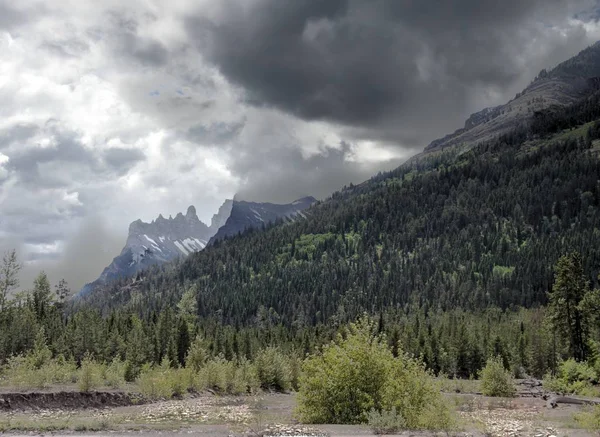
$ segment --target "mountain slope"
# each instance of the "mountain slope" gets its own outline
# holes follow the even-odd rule
[[[535,80],[512,100],[506,104],[491,108],[487,108],[470,116],[466,121],[464,127],[440,139],[433,141],[425,150],[425,154],[460,145],[468,147],[480,142],[490,140],[515,128],[520,124],[526,123],[539,111],[554,106],[567,106],[581,98],[587,93],[589,88],[597,86],[594,79],[600,77],[600,42],[580,52],[580,54],[560,64],[548,73],[544,69]]]
[[[134,287],[115,287],[104,296],[90,296],[89,303],[104,309],[123,306],[142,312],[147,308],[159,308],[177,303],[184,290],[193,283],[198,291],[198,315],[228,324],[253,324],[260,320],[294,326],[340,323],[351,320],[365,311],[374,312],[392,308],[424,308],[424,312],[460,308],[473,310],[491,307],[533,306],[544,303],[552,280],[552,267],[560,256],[572,249],[582,253],[590,280],[596,281],[600,259],[600,166],[598,155],[600,147],[600,93],[594,93],[572,106],[554,109],[538,114],[531,123],[500,138],[478,146],[462,154],[435,154],[336,194],[312,208],[306,218],[284,226],[271,226],[264,232],[251,232],[228,239],[192,256],[171,271],[151,272]]]
[[[292,220],[296,217],[305,217],[304,211],[317,201],[312,197],[305,197],[288,204],[259,203],[242,201],[233,201],[232,207],[228,218],[224,224],[212,238],[208,244],[212,244],[216,241],[239,234],[248,229],[259,228],[282,219],[287,221]]]

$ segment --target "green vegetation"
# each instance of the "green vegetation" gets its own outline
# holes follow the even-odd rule
[[[306,211],[307,218],[283,225],[277,224],[225,240],[180,262],[147,270],[135,279],[113,283],[76,302],[65,303],[67,284],[62,281],[53,290],[44,272],[38,276],[28,291],[9,298],[18,284],[19,263],[14,252],[7,253],[0,267],[0,346],[1,384],[22,387],[47,387],[54,384],[79,382],[80,390],[136,384],[147,396],[155,398],[178,396],[190,390],[229,393],[253,393],[259,390],[300,390],[301,415],[308,421],[369,422],[377,429],[445,427],[448,421],[429,374],[466,379],[483,373],[482,389],[491,394],[510,394],[510,375],[544,377],[563,391],[580,392],[592,383],[589,368],[597,375],[600,363],[600,293],[597,289],[600,266],[600,163],[594,145],[600,138],[600,93],[593,93],[574,105],[536,113],[530,124],[465,152],[446,151],[422,158],[356,186],[351,186]],[[375,323],[354,323],[366,312]]]
[[[561,363],[555,377],[549,374],[544,378],[543,385],[546,390],[566,394],[595,395],[596,393],[592,388],[593,383],[598,382],[598,376],[593,368],[584,362],[578,362],[573,359],[569,359]]]
[[[392,409],[388,411],[380,411],[373,409],[368,413],[368,423],[373,432],[378,435],[385,434],[394,434],[407,428],[406,423],[402,415],[397,412],[395,407],[392,407]]]
[[[420,363],[404,355],[394,357],[384,338],[373,334],[376,327],[365,318],[354,324],[350,324],[345,335],[340,334],[336,341],[324,347],[323,352],[309,357],[304,363],[298,398],[298,413],[302,420],[309,423],[364,423],[371,420],[373,426],[384,429],[399,426],[410,429],[447,429],[451,424],[451,416],[434,381]]]
[[[481,385],[482,393],[487,396],[498,397],[513,397],[516,393],[516,389],[511,374],[504,367],[501,359],[497,358],[490,358],[487,362],[481,373]]]
[[[77,382],[79,390],[83,392],[89,392],[97,388],[101,385],[102,376],[105,367],[97,363],[93,360],[91,356],[86,355],[82,361],[80,367]]]
[[[576,422],[584,428],[592,432],[596,432],[600,431],[600,406],[596,406],[586,411],[579,413],[574,416]]]

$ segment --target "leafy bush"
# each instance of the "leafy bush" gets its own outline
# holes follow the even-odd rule
[[[139,392],[146,397],[150,399],[169,399],[174,395],[175,391],[172,383],[173,379],[171,375],[172,368],[171,370],[169,361],[165,359],[160,366],[153,367],[149,364],[144,364],[136,381]]]
[[[272,389],[280,391],[286,391],[290,389],[292,385],[292,370],[287,358],[282,354],[278,348],[269,347],[260,351],[255,360],[255,364],[257,369],[258,378],[263,389]]]
[[[399,415],[394,406],[391,410],[387,411],[385,410],[381,412],[373,409],[369,412],[368,419],[368,424],[375,434],[393,434],[406,428],[406,422],[400,413]]]
[[[31,359],[31,354],[26,356],[18,355],[8,359],[7,364],[4,368],[4,376],[2,380],[2,384],[23,389],[44,389],[53,384],[66,384],[75,382],[77,379],[77,369],[75,363],[64,359],[61,355],[55,359],[46,360],[42,363]],[[40,367],[35,367],[35,363],[40,364]]]
[[[198,378],[203,386],[200,390],[205,389],[209,389],[221,392],[225,392],[227,388],[227,378],[229,363],[224,357],[218,356],[206,363],[198,373]]]
[[[77,384],[80,391],[85,392],[91,391],[99,387],[102,383],[102,377],[104,372],[103,365],[96,363],[90,355],[86,354],[83,359],[79,370]]]
[[[185,361],[186,368],[190,368],[197,373],[205,364],[208,358],[205,343],[201,336],[197,336],[190,346]]]
[[[585,395],[590,392],[593,382],[596,381],[596,373],[594,369],[586,363],[578,362],[572,359],[560,363],[556,377],[550,375],[546,375],[543,381],[543,385],[546,390],[560,393]]]
[[[127,364],[118,357],[117,357],[105,368],[105,376],[104,378],[107,386],[114,388],[121,388],[125,383],[125,376]]]
[[[406,427],[412,429],[444,429],[450,427],[452,422],[450,413],[442,397],[433,380],[420,363],[403,355],[395,359],[384,338],[373,335],[374,325],[366,319],[362,319],[356,324],[351,324],[346,339],[339,335],[336,341],[324,347],[322,353],[311,356],[304,362],[298,398],[298,413],[303,421],[311,423],[367,423],[370,415],[375,419],[373,410],[388,418],[392,411],[403,419]]]
[[[516,393],[511,373],[505,369],[501,358],[497,357],[488,360],[485,367],[481,372],[481,385],[482,393],[487,396],[500,397],[513,397]]]
[[[246,393],[251,394],[255,393],[259,390],[261,386],[261,382],[259,378],[257,369],[255,365],[249,361],[243,358],[238,364],[236,369],[236,373],[235,377],[237,381],[236,386],[242,388],[241,393]]]

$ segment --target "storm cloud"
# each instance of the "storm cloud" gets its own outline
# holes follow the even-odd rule
[[[306,195],[323,198],[345,185],[358,183],[383,170],[392,169],[433,140],[461,126],[469,113],[505,102],[527,85],[542,68],[549,68],[600,39],[597,2],[586,0],[429,1],[391,0],[260,0],[186,1],[130,0],[82,1],[0,0],[0,231],[0,249],[16,247],[27,266],[27,282],[41,269],[47,270],[54,283],[64,276],[75,289],[95,278],[121,247],[130,221],[173,215],[194,204],[201,219],[207,223],[226,197],[284,203]]]
[[[197,47],[229,79],[247,90],[247,101],[252,104],[273,106],[307,120],[325,120],[370,130],[364,135],[393,139],[401,146],[422,146],[461,122],[467,112],[491,101],[490,96],[501,95],[505,97],[518,90],[540,70],[572,54],[591,41],[583,24],[569,21],[574,14],[591,6],[591,2],[556,0],[511,0],[500,2],[493,0],[432,1],[390,0],[361,1],[353,0],[280,2],[276,0],[245,2],[230,0],[210,19],[202,15],[187,18],[186,26]]]

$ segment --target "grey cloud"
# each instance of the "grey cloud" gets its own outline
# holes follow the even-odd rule
[[[50,41],[46,41],[41,44],[40,48],[48,51],[52,53],[61,57],[68,58],[80,57],[88,51],[90,47],[88,43],[84,41],[76,39],[70,39],[72,40]]]
[[[103,156],[104,160],[111,168],[115,169],[117,173],[121,175],[127,172],[132,166],[146,158],[144,152],[138,149],[133,149],[117,147],[113,147],[104,151]]]
[[[164,66],[169,61],[170,53],[160,41],[147,37],[140,36],[138,32],[140,25],[140,20],[152,22],[157,20],[157,17],[149,13],[141,13],[140,16],[132,16],[116,11],[112,11],[107,14],[107,21],[111,23],[114,34],[110,35],[115,46],[116,51],[127,58],[131,58],[145,66],[156,67]]]
[[[229,0],[222,16],[210,21],[204,17],[188,17],[186,24],[187,30],[204,56],[216,65],[224,75],[247,90],[249,103],[273,106],[308,120],[326,120],[372,130],[372,136],[386,135],[413,147],[444,133],[461,123],[472,99],[471,92],[475,86],[508,94],[514,92],[515,84],[531,80],[539,70],[539,59],[524,66],[519,57],[524,45],[536,37],[545,45],[541,23],[566,25],[568,17],[590,3],[585,0],[570,2],[563,0],[510,0],[499,2],[495,0],[430,1],[396,0],[376,0],[369,2],[350,0],[323,1],[301,0],[290,2],[275,0],[259,0],[249,7],[245,2]],[[574,31],[561,54],[581,45],[586,36]]]
[[[245,181],[238,193],[239,199],[244,200],[279,202],[285,203],[307,195],[311,195],[317,198],[324,198],[331,194],[333,190],[339,189],[345,185],[362,182],[380,171],[393,169],[401,164],[402,160],[391,160],[385,163],[375,163],[368,165],[347,161],[348,156],[351,152],[351,145],[343,142],[339,149],[327,148],[324,153],[315,155],[305,159],[298,148],[282,148],[265,153],[250,151],[239,155],[232,168],[235,173],[242,175]]]
[[[168,61],[169,57],[169,53],[165,47],[160,42],[145,38],[140,38],[139,36],[129,33],[122,36],[123,49],[125,53],[133,57],[143,64],[155,67],[165,65]]]
[[[97,160],[93,152],[82,145],[75,133],[51,130],[57,145],[45,147],[28,146],[24,144],[13,151],[6,153],[9,158],[7,168],[15,172],[22,183],[30,185],[41,185],[47,187],[63,187],[69,185],[69,181],[64,179],[60,173],[43,174],[40,169],[41,165],[60,162],[69,165],[85,166],[89,168],[96,166]]]
[[[220,122],[212,124],[208,126],[201,124],[199,124],[188,129],[186,136],[191,142],[197,142],[203,144],[214,144],[221,145],[229,143],[238,136],[246,124],[246,120],[233,123],[226,123]]]
[[[27,12],[17,9],[13,7],[13,2],[9,1],[0,1],[0,29],[5,29],[10,30],[14,28],[27,22],[31,17]]]
[[[16,142],[25,142],[31,138],[39,131],[39,127],[37,125],[30,123],[20,124],[16,124],[5,129],[0,132],[0,150],[7,147]]]
[[[52,283],[56,284],[62,278],[67,280],[72,290],[77,291],[92,278],[97,277],[104,266],[108,265],[114,256],[118,254],[124,244],[126,236],[124,234],[111,231],[98,215],[97,215],[82,222],[75,232],[71,234],[65,244],[64,251],[58,254],[41,254],[33,253],[27,254],[21,239],[8,239],[0,241],[0,254],[13,248],[17,250],[21,261],[28,261],[24,266],[20,276],[21,289],[30,289],[34,279],[39,272],[43,270],[47,273]]]

